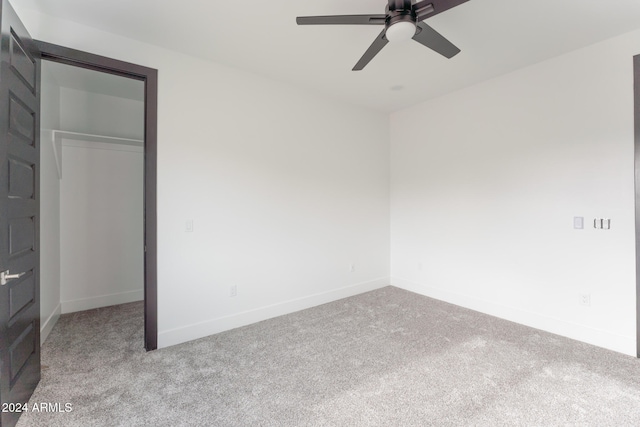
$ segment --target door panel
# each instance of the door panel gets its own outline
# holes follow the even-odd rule
[[[35,94],[37,69],[37,62],[36,57],[30,56],[25,48],[22,44],[20,38],[16,35],[14,31],[10,31],[10,46],[9,50],[10,56],[10,65],[25,82]]]
[[[0,272],[9,270],[10,274],[25,273],[0,287],[0,403],[26,403],[33,392],[40,378],[40,356],[39,251],[38,247],[39,229],[39,57],[36,47],[7,0],[2,0],[1,18],[0,71]],[[2,412],[0,422],[3,427],[14,426],[20,413]]]
[[[22,103],[13,92],[10,92],[9,117],[9,132],[22,138],[22,142],[32,146],[35,144],[35,113]],[[16,143],[21,139],[19,138]]]
[[[35,222],[33,217],[29,217],[25,218],[15,218],[9,219],[8,227],[9,231],[9,254],[10,258],[16,257],[26,253],[35,251]]]
[[[9,169],[8,174],[9,184],[9,197],[28,199],[33,199],[35,195],[35,170],[32,164],[16,159],[9,158]]]
[[[21,278],[16,280],[9,289],[9,321],[11,321],[23,310],[34,304],[36,300],[35,289],[36,289],[35,282],[35,276],[32,269]]]

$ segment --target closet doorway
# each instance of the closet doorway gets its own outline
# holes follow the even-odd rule
[[[41,73],[41,228],[40,232],[41,274],[40,290],[42,335],[44,341],[60,315],[137,301],[144,301],[145,337],[144,346],[148,351],[157,348],[157,302],[155,282],[155,181],[156,71],[61,47],[38,42],[42,50]]]

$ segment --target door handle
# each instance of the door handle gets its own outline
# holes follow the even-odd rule
[[[4,271],[0,272],[0,285],[2,286],[6,285],[8,281],[13,279],[17,279],[21,277],[27,273],[23,272],[18,274],[10,274],[9,270]]]

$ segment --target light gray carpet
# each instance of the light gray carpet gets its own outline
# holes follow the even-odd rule
[[[640,426],[640,360],[487,316],[392,287],[379,290],[147,354],[142,349],[142,304],[136,303],[62,316],[42,349],[43,378],[30,402],[73,403],[72,413],[23,413],[19,426],[343,426]]]

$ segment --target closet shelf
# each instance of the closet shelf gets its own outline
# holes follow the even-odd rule
[[[59,130],[51,130],[51,137],[54,155],[58,172],[59,179],[62,179],[62,139],[70,140],[122,145],[126,146],[143,148],[144,144],[143,140],[106,136]]]
[[[124,138],[115,137],[100,135],[96,135],[60,130],[52,130],[52,138],[55,142],[58,138],[63,138],[77,140],[97,142],[116,143],[125,145],[142,146],[144,141],[143,140]]]

